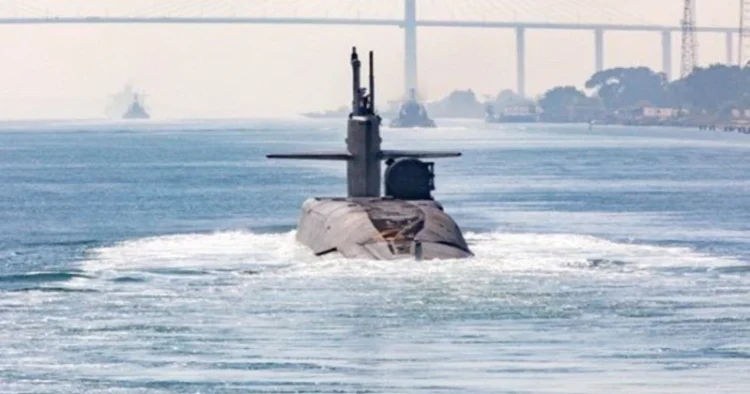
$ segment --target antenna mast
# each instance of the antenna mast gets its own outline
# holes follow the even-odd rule
[[[681,69],[681,77],[683,78],[689,75],[697,64],[697,47],[695,15],[696,11],[696,0],[684,0],[683,18],[681,23],[682,27],[682,46]]]
[[[743,68],[748,62],[750,55],[750,0],[740,0],[740,19],[739,34],[738,57],[738,65]]]

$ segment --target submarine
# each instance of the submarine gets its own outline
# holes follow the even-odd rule
[[[267,154],[266,158],[275,159],[329,160],[345,161],[347,165],[347,197],[316,197],[307,199],[302,205],[296,236],[296,241],[308,247],[317,257],[335,253],[346,258],[356,258],[380,260],[413,259],[418,260],[467,258],[473,256],[458,225],[444,210],[443,206],[433,198],[434,182],[434,164],[419,159],[456,157],[461,156],[461,152],[442,152],[407,150],[382,150],[380,130],[381,118],[375,111],[374,58],[373,52],[369,51],[369,89],[361,87],[360,74],[361,64],[355,46],[349,58],[353,72],[352,105],[347,126],[346,150],[341,152]],[[381,171],[381,160],[387,164],[383,175]],[[381,189],[381,176],[384,181]]]

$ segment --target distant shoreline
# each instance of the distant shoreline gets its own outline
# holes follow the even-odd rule
[[[486,122],[484,118],[478,117],[435,117],[436,120],[444,119],[474,121],[481,121],[486,124],[511,125],[518,125],[522,124],[527,125],[541,124],[558,125],[581,125],[595,127],[607,126],[652,127],[687,128],[715,130],[734,129],[750,129],[750,123],[736,122],[716,122],[694,121],[681,121],[677,120],[669,121],[637,121],[637,120],[618,122],[560,122],[548,121],[514,122]],[[310,119],[339,119],[346,118],[349,114],[341,115],[313,115],[303,114],[304,117]]]

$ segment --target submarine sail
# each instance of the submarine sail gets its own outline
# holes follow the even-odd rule
[[[360,62],[355,46],[352,50],[350,61],[353,73],[352,86],[352,109],[348,119],[346,151],[336,152],[270,154],[266,158],[279,159],[325,160],[347,161],[347,197],[317,197],[308,199],[303,203],[296,236],[297,241],[305,245],[318,256],[336,252],[344,257],[386,260],[413,258],[420,260],[465,258],[473,256],[458,226],[431,194],[434,189],[434,163],[419,160],[426,158],[459,157],[461,152],[441,152],[406,150],[381,150],[380,117],[375,111],[374,52],[369,53],[369,92],[360,83]],[[381,174],[384,179],[385,196],[381,196]],[[381,170],[381,160],[386,162],[384,176]]]

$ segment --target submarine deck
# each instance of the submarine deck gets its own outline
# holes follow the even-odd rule
[[[297,240],[311,249],[317,256],[337,252],[345,257],[387,260],[407,258],[432,259],[439,258],[443,259],[464,258],[473,256],[459,228],[452,218],[444,212],[441,204],[433,200],[402,200],[385,197],[373,198],[368,197],[340,198],[315,197],[307,200],[303,205],[297,235]]]

